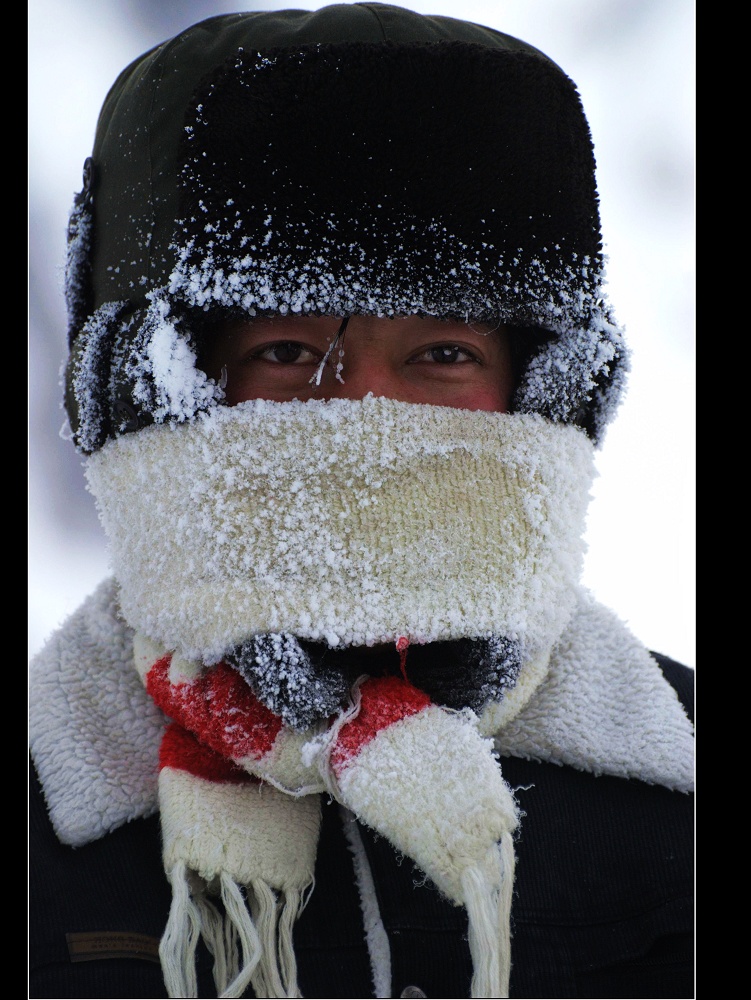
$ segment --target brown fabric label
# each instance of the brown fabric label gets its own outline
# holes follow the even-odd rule
[[[67,933],[66,938],[71,962],[75,962],[115,958],[132,958],[159,962],[159,939],[148,935],[128,932],[103,932],[87,932]]]

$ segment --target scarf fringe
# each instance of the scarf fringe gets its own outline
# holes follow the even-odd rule
[[[241,998],[262,958],[262,946],[259,934],[247,909],[242,890],[226,872],[220,874],[221,895],[225,910],[223,949],[221,953],[214,953],[215,962],[214,976],[220,998]],[[220,979],[218,971],[226,966],[225,978]],[[245,960],[244,965],[240,967],[240,950]],[[232,976],[232,980],[227,986],[226,979]],[[210,947],[209,939],[206,939],[207,946]]]
[[[512,834],[508,832],[503,834],[495,852],[494,865],[497,871],[496,879],[488,879],[487,873],[478,866],[469,867],[462,875],[462,886],[469,927],[469,943],[473,964],[471,998],[509,998],[511,936],[510,923],[515,867],[515,854]]]
[[[251,982],[257,998],[301,998],[293,946],[293,928],[311,893],[294,890],[277,893],[263,881],[256,880],[247,889],[247,904],[244,891],[225,871],[219,875],[219,886],[225,915],[208,899],[206,882],[197,890],[195,876],[184,862],[178,862],[169,875],[173,895],[171,909],[159,951],[167,993],[170,998],[198,998],[196,954],[199,938],[203,939],[214,960],[213,974],[219,1000],[236,1000],[242,996]]]
[[[250,978],[257,998],[302,998],[297,981],[297,971],[293,945],[293,928],[309,897],[295,889],[277,894],[267,883],[257,880],[252,883],[250,898],[251,909],[261,942],[261,959]]]
[[[193,998],[198,996],[195,963],[195,954],[201,930],[201,918],[198,907],[191,895],[187,865],[178,862],[168,876],[172,889],[172,901],[166,927],[160,943],[159,952],[167,994],[171,998]]]

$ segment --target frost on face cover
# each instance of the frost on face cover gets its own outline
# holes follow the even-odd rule
[[[188,424],[149,427],[111,442],[87,461],[87,478],[107,534],[125,620],[153,641],[191,661],[218,662],[261,634],[286,634],[334,649],[395,643],[402,636],[414,644],[504,635],[512,644],[487,653],[511,677],[516,659],[524,663],[548,650],[569,617],[584,554],[583,531],[593,473],[593,446],[582,431],[532,416],[476,412],[368,397],[364,399],[276,403],[259,400],[218,408]],[[248,671],[270,651],[251,648],[252,657],[242,657]],[[477,684],[481,689],[484,668],[478,663]]]

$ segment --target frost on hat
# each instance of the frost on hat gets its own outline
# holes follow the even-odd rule
[[[423,315],[464,320],[499,320],[520,331],[534,329],[548,334],[542,347],[531,337],[513,408],[580,425],[597,444],[620,398],[628,355],[603,293],[604,272],[592,142],[576,87],[557,65],[533,47],[499,32],[450,18],[427,17],[386,5],[335,5],[315,12],[291,11],[220,16],[200,23],[141,57],[123,72],[104,102],[91,163],[94,170],[71,215],[67,287],[71,345],[66,400],[76,443],[83,452],[94,452],[108,439],[152,422],[183,421],[222,403],[222,390],[196,368],[196,338],[202,314]]]

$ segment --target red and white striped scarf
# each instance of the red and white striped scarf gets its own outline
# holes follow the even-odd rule
[[[213,954],[216,986],[220,997],[240,997],[250,983],[258,997],[299,997],[291,932],[312,888],[320,818],[320,793],[326,791],[412,860],[452,902],[467,907],[473,968],[472,997],[507,997],[510,966],[509,923],[514,864],[513,833],[518,820],[514,797],[503,779],[491,741],[480,734],[474,713],[443,710],[401,676],[365,677],[355,686],[350,709],[305,733],[289,729],[259,701],[238,672],[224,663],[200,669],[167,655],[154,659],[151,644],[136,642],[136,657],[147,692],[172,721],[161,746],[159,788],[165,868],[173,890],[173,904],[160,951],[169,996],[196,997],[195,950],[200,936]]]

